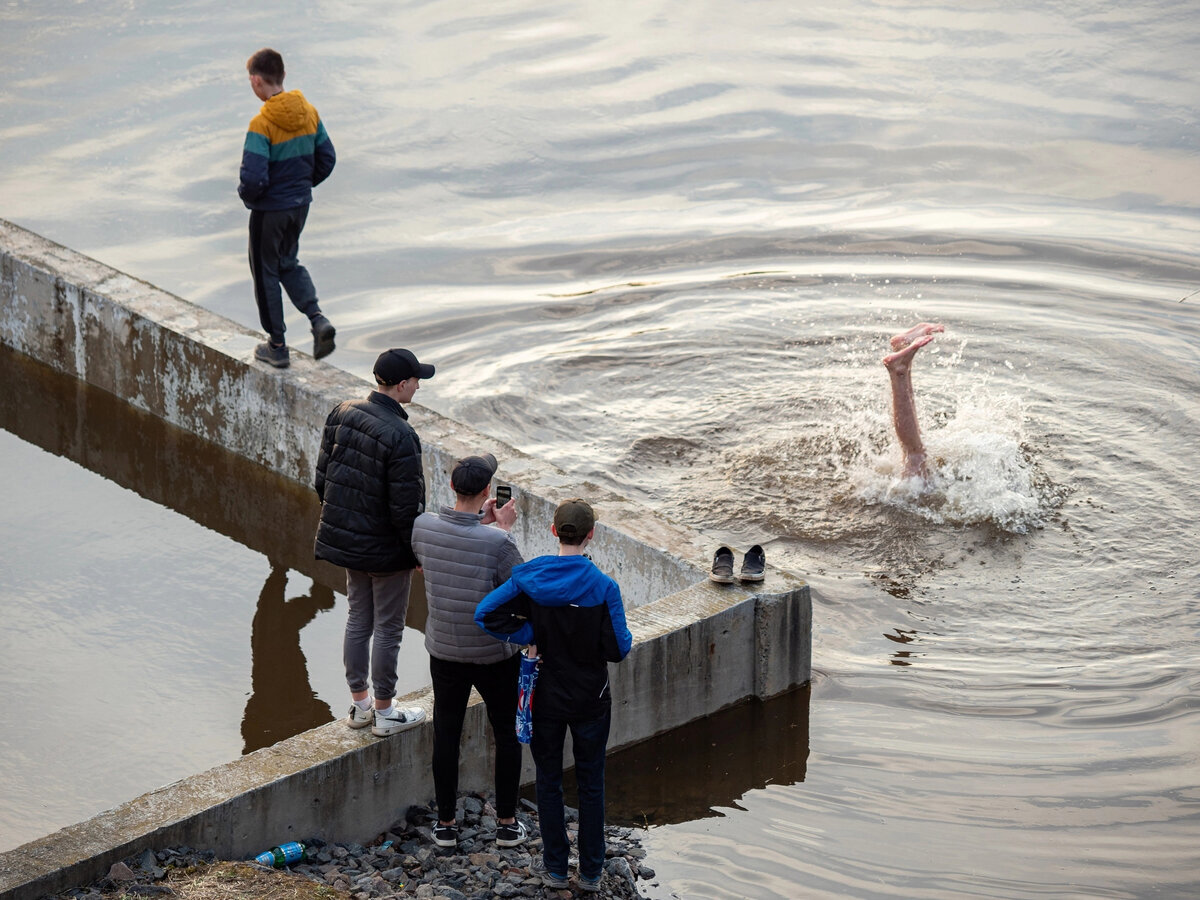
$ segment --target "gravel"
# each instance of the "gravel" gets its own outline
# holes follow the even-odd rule
[[[457,848],[440,848],[432,842],[432,829],[437,817],[432,805],[410,807],[404,816],[367,846],[351,843],[329,843],[316,839],[304,840],[307,858],[290,866],[291,873],[345,892],[354,900],[385,898],[420,898],[424,900],[488,900],[531,897],[570,898],[580,893],[572,856],[569,890],[551,890],[531,873],[531,864],[540,863],[542,845],[534,803],[522,799],[517,815],[530,833],[525,844],[512,848],[496,847],[496,812],[490,797],[479,795],[460,796],[457,817],[461,835]],[[96,900],[112,894],[166,896],[174,893],[163,881],[169,871],[200,867],[216,860],[213,852],[179,847],[146,852],[115,864],[107,875],[92,885],[58,895],[73,900]],[[638,830],[606,825],[606,859],[599,892],[589,896],[617,900],[641,897],[637,883],[655,878],[655,871],[647,865]],[[574,846],[578,823],[578,811],[567,808],[568,833]]]

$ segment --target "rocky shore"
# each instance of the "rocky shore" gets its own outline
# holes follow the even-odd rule
[[[529,868],[541,858],[541,840],[534,803],[523,799],[517,815],[529,831],[528,841],[515,848],[498,848],[495,842],[496,812],[489,798],[469,794],[460,799],[457,819],[461,828],[459,846],[442,849],[433,843],[431,830],[437,815],[431,806],[415,806],[368,846],[349,843],[328,843],[314,839],[302,841],[308,849],[306,859],[290,866],[291,873],[333,889],[354,900],[415,897],[424,900],[488,900],[529,897],[569,898],[580,894],[573,858],[569,890],[547,889]],[[62,900],[112,900],[113,896],[170,896],[178,893],[171,886],[176,873],[194,871],[215,861],[214,853],[188,848],[172,848],[145,853],[114,865],[106,877],[94,884],[58,895]],[[638,882],[656,877],[647,865],[637,830],[611,826],[606,827],[607,856],[599,894],[586,895],[621,900],[640,897]],[[574,845],[577,827],[577,811],[567,809],[568,830]]]

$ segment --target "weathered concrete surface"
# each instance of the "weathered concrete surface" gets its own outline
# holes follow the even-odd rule
[[[65,457],[117,484],[265,555],[274,566],[295,570],[336,591],[345,592],[345,570],[313,557],[313,540],[321,507],[313,487],[297,483],[135,407],[119,398],[0,344],[0,428],[57,456]]]
[[[103,874],[113,862],[147,849],[184,844],[212,849],[224,857],[241,858],[282,841],[317,836],[329,840],[368,840],[401,816],[409,804],[427,801],[431,795],[432,725],[425,726],[382,740],[335,722],[147,794],[117,808],[0,855],[0,897],[27,900],[89,882]],[[760,649],[756,637],[758,597],[740,589],[703,584],[628,613],[636,644],[626,660],[613,668],[614,715],[610,749],[627,746],[754,696],[755,670],[747,664]],[[489,790],[491,752],[483,706],[476,698],[468,712],[462,754],[462,790]],[[772,574],[770,588],[795,587],[790,595],[802,614],[808,607],[808,589]],[[403,698],[403,703],[432,709],[432,694],[423,691]],[[807,670],[795,673],[797,685],[808,678]],[[532,771],[526,755],[526,780]]]
[[[293,351],[292,368],[282,372],[252,360],[258,336],[214,314],[0,220],[0,339],[11,347],[302,484],[310,483],[324,416],[339,400],[366,394],[368,383]],[[585,496],[595,504],[601,521],[591,555],[622,584],[636,643],[628,659],[613,669],[614,721],[610,747],[628,746],[746,699],[770,697],[810,679],[811,601],[803,580],[774,569],[754,592],[705,580],[713,542],[593,484],[580,484],[561,471],[414,404],[409,411],[423,442],[431,505],[449,501],[448,473],[455,458],[488,449],[502,459],[500,477],[515,484],[521,513],[517,537],[528,556],[554,551],[548,527],[554,505],[567,496]],[[339,840],[368,840],[413,804],[433,794],[429,768],[433,730],[426,726],[383,740],[332,723],[172,785],[0,856],[0,896],[23,900],[91,881],[116,860],[149,847],[177,844],[210,847],[224,856],[242,857],[285,839],[312,835]],[[467,712],[460,786],[465,790],[487,788],[491,779],[485,715],[478,702]],[[404,700],[431,708],[431,697],[421,692]]]
[[[14,349],[126,400],[135,406],[300,483],[311,484],[319,447],[320,427],[329,411],[343,399],[366,396],[370,383],[293,350],[291,368],[281,371],[254,360],[252,351],[261,336],[215,314],[0,219],[0,340]],[[601,521],[593,554],[598,564],[621,582],[628,603],[635,606],[677,590],[700,577],[711,548],[695,531],[670,523],[641,506],[591,484],[582,484],[555,468],[413,403],[408,410],[425,448],[425,465],[431,484],[431,503],[449,501],[448,474],[456,458],[490,448],[503,460],[499,476],[517,485],[521,516],[516,537],[531,554],[552,550],[548,512],[564,497],[581,495],[596,503]]]

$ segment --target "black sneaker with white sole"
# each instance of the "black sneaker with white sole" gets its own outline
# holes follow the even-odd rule
[[[745,553],[742,566],[739,575],[739,580],[743,582],[760,582],[764,580],[765,570],[765,553],[761,545],[756,544]]]
[[[732,550],[728,547],[722,546],[715,552],[714,560],[710,574],[710,580],[719,583],[733,583],[733,565],[734,559]]]
[[[499,847],[514,847],[523,844],[527,838],[527,832],[524,824],[518,820],[511,823],[497,825],[497,838],[496,842]]]
[[[459,835],[459,827],[455,824],[448,825],[439,823],[433,827],[432,832],[433,840],[436,845],[447,848],[457,846]]]

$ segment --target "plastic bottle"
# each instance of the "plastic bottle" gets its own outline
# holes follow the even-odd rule
[[[259,854],[256,858],[257,862],[265,866],[271,866],[277,868],[281,868],[304,860],[306,855],[306,849],[304,844],[297,842],[288,842]]]

